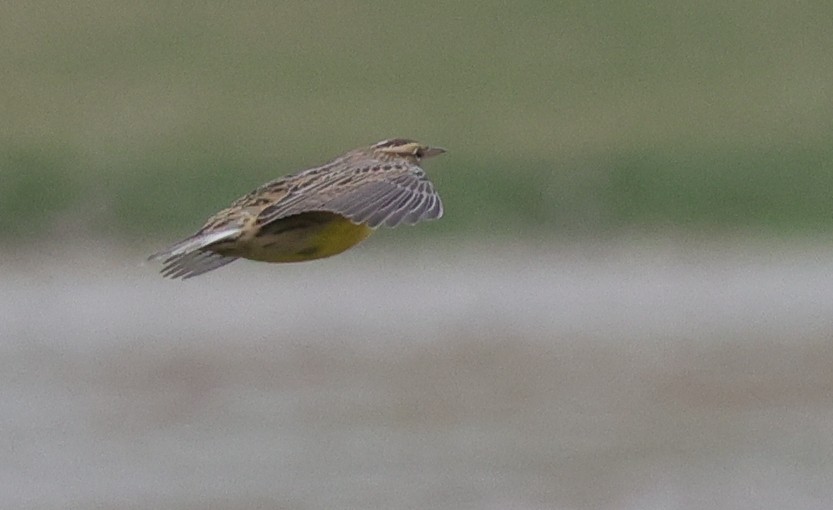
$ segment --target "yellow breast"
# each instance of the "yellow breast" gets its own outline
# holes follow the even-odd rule
[[[313,260],[332,256],[343,252],[364,240],[372,233],[373,229],[363,224],[356,224],[341,215],[327,212],[316,211],[283,218],[263,227],[249,238],[239,240],[234,248],[234,255],[265,262],[295,262]]]

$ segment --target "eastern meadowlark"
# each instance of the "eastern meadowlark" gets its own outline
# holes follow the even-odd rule
[[[367,238],[380,225],[394,227],[402,223],[414,224],[420,221],[441,218],[444,208],[432,184],[419,164],[420,160],[444,153],[443,149],[404,139],[391,139],[350,151],[321,166],[312,168],[268,182],[235,201],[230,206],[211,217],[200,230],[193,235],[149,257],[163,262],[162,274],[167,277],[187,279],[221,267],[239,258],[270,262],[292,262],[312,260],[339,254]]]

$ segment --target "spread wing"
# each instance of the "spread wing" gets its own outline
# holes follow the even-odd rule
[[[356,223],[364,223],[373,228],[383,225],[394,227],[402,223],[414,224],[420,221],[440,218],[443,213],[442,203],[429,179],[419,166],[403,162],[383,163],[374,161],[365,165],[357,165],[343,171],[297,176],[297,182],[288,187],[286,194],[281,200],[263,209],[258,216],[257,222],[262,225],[292,215],[310,211],[328,211],[342,215]]]

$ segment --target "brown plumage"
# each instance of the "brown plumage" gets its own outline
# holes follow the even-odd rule
[[[419,164],[423,159],[440,154],[445,150],[404,139],[391,139],[351,151],[323,165],[271,181],[233,202],[230,206],[211,217],[197,233],[150,257],[164,262],[163,275],[175,278],[190,278],[225,265],[240,257],[271,262],[287,262],[317,259],[337,254],[360,242],[381,224],[390,227],[438,218],[443,214],[442,202]]]

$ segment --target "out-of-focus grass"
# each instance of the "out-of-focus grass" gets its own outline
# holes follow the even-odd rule
[[[812,150],[800,149],[777,150],[773,149],[750,153],[728,151],[692,152],[670,156],[666,154],[639,154],[619,158],[611,169],[605,203],[610,205],[610,222],[619,225],[670,223],[676,226],[738,227],[763,228],[773,231],[796,229],[816,230],[833,227],[833,201],[829,192],[833,187],[833,147],[820,147]]]
[[[27,150],[6,151],[0,155],[0,165],[3,169],[3,174],[0,180],[0,232],[15,235],[27,235],[45,228],[48,221],[61,215],[84,195],[83,184],[76,174],[66,170],[75,165],[74,159],[63,151],[47,147],[41,147],[36,150]]]
[[[833,188],[833,106],[831,102],[833,27],[826,2],[704,2],[682,5],[650,0],[635,2],[519,2],[508,8],[501,2],[368,2],[312,4],[306,2],[213,4],[190,7],[162,2],[138,5],[98,0],[78,2],[7,2],[0,8],[3,73],[0,79],[4,123],[0,124],[0,235],[29,235],[58,230],[129,238],[155,231],[192,229],[207,215],[263,181],[323,160],[353,146],[392,136],[409,136],[448,147],[450,153],[426,165],[443,193],[449,213],[438,229],[506,232],[567,231],[592,232],[623,228],[673,227],[829,230],[833,225],[833,202],[825,191]]]

